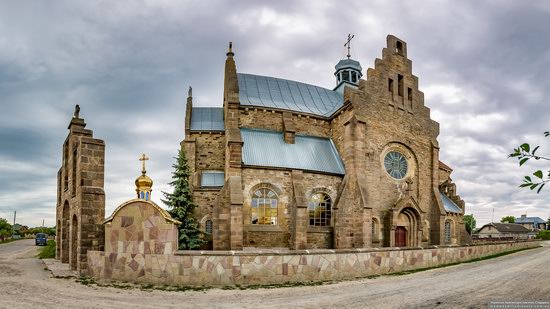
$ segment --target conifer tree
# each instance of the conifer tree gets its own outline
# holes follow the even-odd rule
[[[203,233],[199,230],[198,223],[194,217],[194,210],[197,206],[193,203],[189,180],[190,173],[186,157],[185,152],[180,149],[176,158],[176,162],[173,166],[174,170],[172,173],[172,181],[168,184],[174,188],[173,193],[162,192],[165,198],[161,200],[169,207],[169,214],[175,219],[181,222],[179,229],[179,250],[191,250],[200,248],[205,242],[201,236]]]

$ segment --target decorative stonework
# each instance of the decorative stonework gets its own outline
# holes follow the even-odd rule
[[[151,201],[147,201],[142,199],[135,199],[126,202],[119,206],[110,217],[105,220],[105,250],[106,254],[115,253],[146,254],[172,254],[178,249],[178,226],[180,222],[174,219],[163,209]]]
[[[168,255],[158,254],[111,253],[95,251],[88,251],[89,267],[89,275],[99,279],[116,280],[163,285],[221,286],[236,285],[273,284],[295,282],[350,279],[399,272],[460,262],[508,251],[539,246],[539,242],[510,242],[459,247],[455,246],[430,247],[426,248],[392,249],[306,250],[283,251],[271,250],[249,251],[183,251]]]
[[[68,263],[71,269],[83,273],[87,272],[87,258],[86,251],[91,250],[102,250],[104,245],[104,232],[102,223],[105,215],[104,172],[105,156],[105,144],[103,140],[94,138],[92,130],[86,129],[86,124],[79,114],[81,108],[77,105],[69,126],[69,133],[63,145],[62,156],[62,165],[58,173],[57,190],[56,221],[56,258],[63,263]]]

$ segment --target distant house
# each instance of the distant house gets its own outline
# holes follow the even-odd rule
[[[530,230],[530,237],[534,237],[539,231],[547,229],[547,225],[546,221],[545,221],[539,217],[527,217],[526,214],[522,214],[520,218],[515,218],[515,223],[523,226]]]
[[[531,230],[520,224],[512,223],[490,223],[481,227],[474,236],[480,239],[484,238],[501,239],[528,239],[530,231]]]

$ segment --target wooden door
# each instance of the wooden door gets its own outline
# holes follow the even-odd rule
[[[405,228],[406,227],[398,226],[395,231],[395,246],[398,247],[403,247],[407,246],[407,241],[406,243],[407,236],[407,232]]]

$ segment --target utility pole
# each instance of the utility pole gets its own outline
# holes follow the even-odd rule
[[[13,224],[14,226],[16,222],[16,211],[14,211],[14,215]]]
[[[42,228],[44,228],[44,220],[43,218]]]

